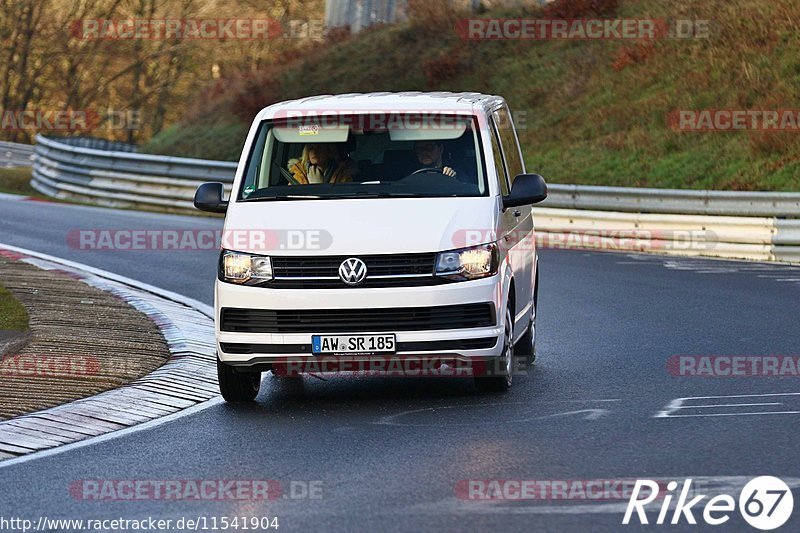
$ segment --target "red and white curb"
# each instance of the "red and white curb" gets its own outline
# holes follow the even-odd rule
[[[0,251],[13,254],[19,259],[44,269],[62,271],[83,282],[116,295],[153,320],[166,340],[171,356],[166,364],[144,377],[127,385],[94,396],[0,422],[0,460],[3,467],[32,458],[64,451],[151,427],[220,403],[217,381],[213,308],[186,297],[88,266],[0,243]]]

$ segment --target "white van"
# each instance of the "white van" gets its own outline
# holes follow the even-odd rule
[[[538,280],[532,205],[545,199],[548,190],[542,176],[526,173],[510,111],[502,97],[470,93],[410,93],[324,95],[276,104],[261,110],[251,126],[228,201],[221,183],[202,184],[193,202],[200,210],[226,213],[215,298],[219,385],[227,401],[251,401],[258,395],[262,372],[323,361],[370,363],[379,360],[436,362],[436,369],[470,362],[477,386],[502,390],[510,388],[518,359],[530,364],[535,356],[535,326]]]

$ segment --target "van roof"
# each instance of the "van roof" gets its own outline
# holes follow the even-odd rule
[[[336,113],[345,111],[377,113],[382,112],[444,112],[489,110],[504,102],[503,97],[472,92],[462,92],[458,93],[448,92],[374,92],[372,93],[351,93],[335,95],[320,95],[282,102],[267,107],[261,110],[256,119],[260,121],[277,117],[294,112]]]

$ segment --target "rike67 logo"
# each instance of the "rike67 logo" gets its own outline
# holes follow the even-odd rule
[[[713,526],[726,524],[737,507],[737,502],[733,496],[726,494],[720,494],[710,498],[703,507],[700,503],[708,497],[702,494],[689,499],[692,488],[692,479],[686,479],[679,495],[676,491],[678,483],[674,481],[667,484],[667,495],[659,494],[659,484],[651,480],[637,480],[626,509],[622,523],[628,525],[635,514],[640,524],[649,524],[645,509],[647,505],[657,500],[661,500],[661,506],[655,524],[666,524],[671,512],[670,524],[675,525],[685,520],[687,524],[698,524],[693,512],[699,512],[702,506],[702,518],[706,524]],[[738,511],[747,523],[760,530],[773,530],[785,524],[791,516],[793,509],[793,497],[789,486],[780,479],[770,476],[762,476],[750,480],[744,487],[738,497]],[[673,508],[671,504],[677,494],[677,501]],[[647,496],[638,498],[643,493]]]

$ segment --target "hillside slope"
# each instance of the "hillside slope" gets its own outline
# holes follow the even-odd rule
[[[678,132],[669,126],[668,113],[683,109],[788,109],[800,107],[799,3],[789,0],[685,0],[666,3],[660,0],[584,0],[576,2],[558,2],[545,8],[485,13],[480,16],[586,18],[600,15],[605,17],[709,20],[709,39],[684,39],[581,41],[464,41],[453,28],[462,16],[432,5],[407,23],[370,29],[356,36],[311,46],[301,57],[280,60],[256,77],[225,80],[198,97],[208,105],[152,140],[145,149],[153,152],[212,158],[237,159],[249,121],[258,109],[273,102],[313,94],[349,92],[420,90],[479,91],[504,95],[517,114],[527,166],[554,182],[635,186],[748,190],[800,190],[800,133],[780,131]]]

